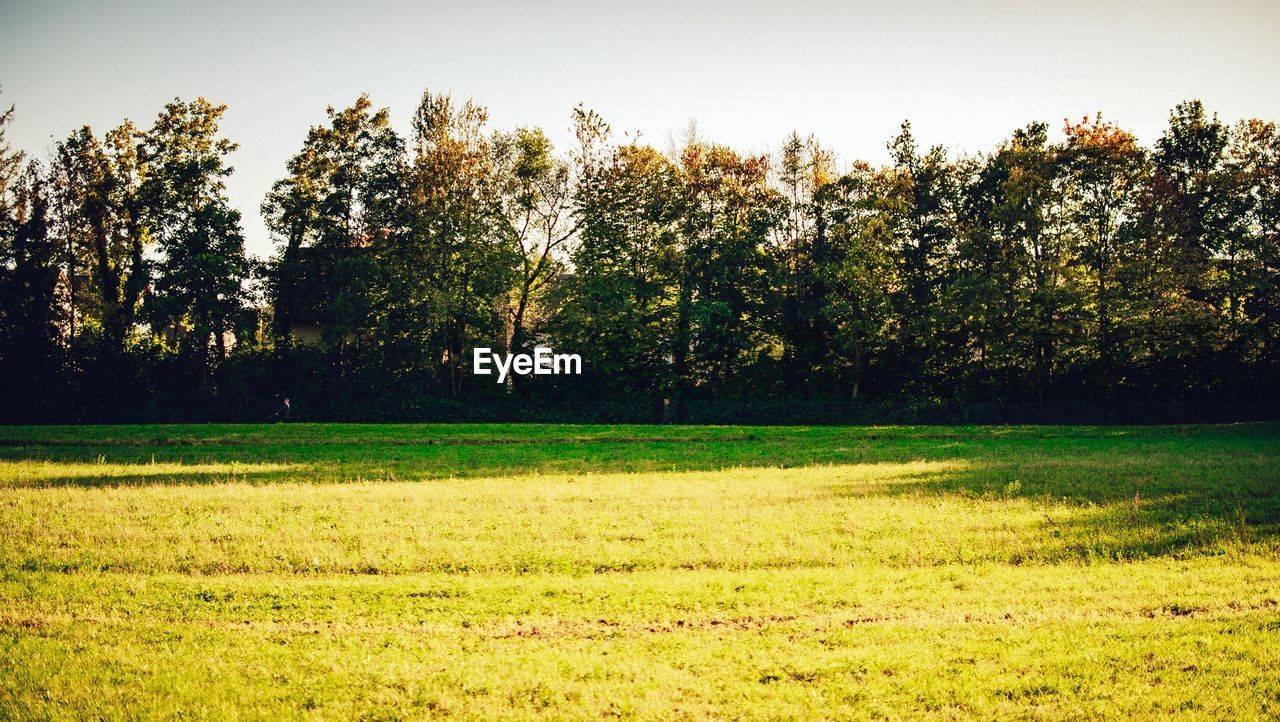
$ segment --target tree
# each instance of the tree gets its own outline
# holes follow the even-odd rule
[[[1134,402],[1272,399],[1280,389],[1280,139],[1274,123],[1248,119],[1230,128],[1195,100],[1174,107],[1167,130],[1149,150],[1102,115],[1065,123],[1060,143],[1042,122],[1019,128],[987,154],[958,156],[919,147],[908,122],[888,144],[888,164],[853,162],[837,174],[833,152],[794,132],[774,156],[746,154],[691,134],[665,153],[631,138],[615,144],[601,116],[580,107],[572,115],[577,144],[558,152],[540,128],[491,129],[484,106],[427,91],[403,139],[365,96],[314,126],[261,207],[279,249],[263,276],[245,255],[239,215],[225,196],[232,144],[218,134],[224,107],[175,99],[147,129],[125,122],[102,137],[83,127],[58,145],[48,165],[29,163],[3,140],[12,111],[0,115],[0,369],[11,381],[0,400],[34,407],[25,389],[69,390],[62,412],[135,419],[187,415],[240,393],[276,393],[281,384],[313,387],[306,414],[324,416],[412,416],[455,407],[446,397],[504,408],[510,403],[618,400],[593,412],[634,418],[636,400],[675,400],[676,418],[716,414],[754,400],[798,403],[801,415],[837,413],[842,404],[997,419],[1034,400],[1048,419],[1062,402],[1119,416]],[[582,355],[585,375],[572,379],[512,377],[505,387],[468,374],[472,348],[490,345],[518,355],[541,343]],[[251,334],[255,307],[273,316],[275,347],[224,343]]]
[[[1239,123],[1232,134],[1228,163],[1233,188],[1231,265],[1236,276],[1232,286],[1239,300],[1233,303],[1233,315],[1245,336],[1241,341],[1240,362],[1254,368],[1255,379],[1273,384],[1280,380],[1280,134],[1275,123],[1250,118]]]
[[[1210,259],[1223,252],[1231,253],[1228,247],[1234,237],[1229,232],[1230,196],[1222,184],[1227,180],[1223,172],[1229,138],[1228,128],[1215,117],[1208,118],[1200,100],[1180,102],[1171,113],[1169,127],[1157,142],[1152,159],[1165,206],[1161,211],[1165,230],[1177,244],[1193,281],[1206,272]]]
[[[780,194],[768,184],[768,159],[763,156],[741,156],[727,147],[702,143],[693,138],[682,150],[678,170],[684,195],[681,234],[682,264],[677,309],[677,333],[674,352],[674,371],[679,382],[695,382],[716,393],[738,393],[771,377],[772,368],[773,328],[769,323],[773,298],[770,284],[776,277],[770,268],[769,237],[783,208]]]
[[[964,230],[957,252],[959,272],[951,302],[967,309],[963,312],[978,373],[973,382],[985,396],[1006,399],[1028,393],[1042,402],[1060,375],[1073,338],[1079,338],[1080,281],[1071,236],[1065,222],[1063,186],[1062,148],[1049,144],[1046,124],[1034,123],[1014,132],[1013,136],[978,165],[964,191],[961,217]]]
[[[778,274],[772,282],[778,295],[776,324],[783,342],[782,367],[791,389],[810,390],[815,370],[832,352],[832,329],[822,311],[828,304],[831,278],[823,271],[833,260],[824,216],[823,191],[835,179],[833,154],[819,145],[812,136],[803,139],[794,131],[783,147],[774,168],[775,184],[781,196],[780,218],[771,231],[771,263]]]
[[[15,108],[12,106],[0,114],[0,223],[4,224],[3,231],[11,233],[14,220],[14,200],[10,194],[22,169],[25,155],[22,151],[13,148],[6,137],[8,128],[14,117]]]
[[[953,324],[945,317],[949,310],[943,305],[956,233],[955,223],[958,188],[956,168],[948,161],[942,148],[936,146],[923,156],[918,153],[909,122],[903,122],[900,133],[888,145],[892,162],[879,209],[892,239],[901,284],[892,295],[897,327],[893,330],[896,358],[892,363],[902,384],[914,395],[923,396],[939,392],[946,387],[956,364],[951,357],[954,352]]]
[[[826,370],[826,377],[851,398],[857,398],[865,385],[869,368],[879,361],[887,345],[888,327],[892,317],[891,294],[899,287],[898,270],[894,262],[894,237],[881,208],[889,176],[864,163],[859,163],[837,181],[822,185],[814,199],[816,222],[813,262],[814,287],[827,290],[815,298],[815,328],[824,328],[831,347],[815,359],[817,368]]]
[[[40,163],[33,160],[22,166],[24,154],[11,148],[3,136],[12,113],[11,109],[0,115],[0,380],[0,407],[8,409],[7,418],[56,418],[50,411],[57,407],[56,386],[65,360],[59,337],[63,311],[58,298],[59,268],[59,248],[49,232],[49,201],[47,175]]]
[[[1140,182],[1130,193],[1130,217],[1125,226],[1126,242],[1117,250],[1116,281],[1124,308],[1117,311],[1115,324],[1126,361],[1127,386],[1151,399],[1157,396],[1176,396],[1213,387],[1214,366],[1231,362],[1239,335],[1231,318],[1230,278],[1234,273],[1234,262],[1221,257],[1234,242],[1226,220],[1230,198],[1223,166],[1227,130],[1215,119],[1207,119],[1198,100],[1180,104],[1170,116],[1170,126],[1142,166]]]
[[[382,217],[375,221],[368,218],[371,204],[388,205],[386,198],[400,192],[394,183],[402,164],[403,143],[391,128],[387,109],[375,111],[369,97],[362,95],[351,107],[341,110],[327,108],[328,124],[311,127],[301,150],[287,162],[288,176],[274,184],[261,209],[268,226],[280,243],[280,253],[270,276],[269,292],[275,316],[274,323],[277,334],[286,340],[299,320],[323,325],[328,343],[339,347],[370,327],[370,299],[373,268],[367,248],[393,219]]]
[[[609,129],[597,114],[580,110],[574,118],[579,145],[574,205],[579,237],[570,254],[573,275],[553,289],[549,331],[561,346],[578,350],[589,361],[584,381],[594,389],[648,395],[658,401],[674,393],[675,301],[680,281],[681,254],[679,240],[683,198],[678,170],[670,160],[650,147],[633,144],[607,148]]]
[[[145,137],[149,173],[140,190],[152,210],[152,233],[162,254],[150,301],[153,318],[163,327],[182,330],[181,343],[200,356],[207,355],[211,339],[219,360],[226,358],[226,335],[243,319],[245,308],[245,282],[249,274],[238,212],[230,207],[226,197],[224,179],[233,171],[224,160],[237,146],[218,135],[218,121],[226,109],[200,98],[187,104],[177,100],[167,105]]]
[[[536,297],[564,268],[560,252],[576,232],[573,214],[573,179],[570,162],[555,157],[552,145],[541,129],[521,129],[508,136],[500,136],[497,141],[506,225],[520,257],[516,281],[507,310],[510,329],[506,345],[509,353],[528,352],[530,332],[528,320],[530,309]]]
[[[471,102],[455,103],[450,95],[425,92],[414,118],[409,157],[398,174],[401,191],[381,205],[378,218],[392,218],[372,238],[380,275],[374,294],[378,341],[394,367],[409,372],[426,366],[454,397],[460,394],[467,376],[468,348],[477,343],[501,344],[504,336],[501,310],[518,259],[502,204],[501,179],[496,170],[495,146],[486,128],[487,110]]]
[[[123,351],[127,336],[133,329],[144,292],[150,281],[150,264],[145,254],[153,242],[149,224],[151,208],[142,190],[147,167],[142,137],[133,124],[127,121],[99,140],[87,125],[57,145],[54,188],[59,197],[53,202],[62,217],[59,224],[66,236],[71,283],[76,283],[76,261],[83,256],[90,286],[77,299],[111,351]]]
[[[1121,283],[1120,263],[1134,237],[1133,224],[1135,195],[1146,171],[1146,155],[1133,136],[1098,115],[1094,119],[1084,118],[1080,123],[1065,123],[1066,142],[1063,155],[1069,220],[1081,258],[1089,273],[1087,279],[1092,338],[1104,399],[1112,395],[1118,382],[1120,340],[1117,336],[1117,315],[1124,313],[1125,290]]]

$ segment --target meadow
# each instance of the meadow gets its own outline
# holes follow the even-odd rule
[[[238,425],[0,427],[0,718],[201,719],[601,718],[674,719],[1089,718],[1275,719],[1280,716],[1280,424],[1128,427],[734,427],[276,424]]]

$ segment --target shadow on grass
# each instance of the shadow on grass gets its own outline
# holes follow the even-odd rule
[[[760,440],[743,438],[709,440],[647,440],[555,441],[515,444],[389,444],[377,442],[354,444],[231,444],[180,446],[95,445],[17,446],[0,448],[0,460],[31,463],[133,466],[152,463],[178,465],[279,465],[283,470],[260,475],[260,481],[307,481],[315,483],[341,483],[356,480],[421,480],[460,477],[514,476],[553,474],[708,471],[745,467],[763,468],[951,459],[958,454],[954,443],[923,439],[893,441],[857,440],[833,444],[825,440]],[[223,474],[188,473],[173,482],[187,484],[222,482]]]
[[[878,484],[825,484],[821,493],[833,498],[902,497],[947,498],[981,504],[1017,505],[1031,516],[1023,525],[1031,530],[1039,548],[1025,560],[1013,551],[1010,561],[1117,560],[1223,554],[1245,546],[1260,545],[1270,553],[1280,553],[1280,466],[1274,458],[1187,459],[1168,462],[1118,461],[1110,467],[1095,463],[1019,463],[967,460],[942,469],[886,478]]]
[[[122,464],[275,464],[307,467],[304,479],[291,472],[262,475],[261,480],[304,480],[317,483],[337,483],[359,479],[415,479],[565,473],[700,471],[742,467],[788,467],[965,459],[991,465],[1029,463],[1094,466],[1100,475],[1134,473],[1133,466],[1170,465],[1227,457],[1265,456],[1280,466],[1280,424],[1201,427],[1046,428],[1037,435],[1035,427],[938,429],[923,426],[889,431],[862,427],[651,427],[646,437],[634,429],[531,427],[508,425],[491,429],[426,429],[438,437],[431,443],[417,441],[425,432],[413,427],[262,428],[258,437],[226,432],[214,439],[177,434],[153,444],[137,437],[122,440],[94,439],[92,427],[77,439],[75,429],[55,428],[36,438],[0,446],[0,460]],[[220,475],[187,474],[177,484],[221,481]],[[1082,496],[1093,495],[1092,484],[1086,484]],[[150,430],[127,428],[137,434]],[[1056,493],[1075,494],[1070,488]]]
[[[887,438],[861,433],[819,435],[727,432],[716,438],[541,439],[534,443],[420,444],[353,439],[343,443],[316,440],[302,445],[264,439],[257,443],[222,443],[207,445],[74,444],[0,447],[0,487],[82,487],[289,482],[340,483],[358,480],[410,480],[511,475],[705,471],[740,468],[807,467],[934,461],[947,463],[944,469],[844,484],[818,482],[802,493],[835,497],[922,496],[996,503],[1018,502],[1029,506],[1031,531],[1047,553],[1066,559],[1122,559],[1227,552],[1232,546],[1262,544],[1276,551],[1280,528],[1280,426],[1260,426],[1144,429],[1116,434],[903,434]]]
[[[284,464],[250,463],[187,464],[163,462],[142,464],[101,462],[88,463],[27,460],[23,461],[0,461],[0,488],[36,488],[75,487],[86,488],[120,486],[213,484],[218,483],[259,483],[305,472],[307,467]]]

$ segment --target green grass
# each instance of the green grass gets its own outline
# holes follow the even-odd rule
[[[695,427],[508,425],[294,425],[268,426],[0,427],[0,718],[582,718],[1167,718],[1264,719],[1280,717],[1280,425],[1169,427]]]

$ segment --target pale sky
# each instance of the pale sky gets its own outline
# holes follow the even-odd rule
[[[1280,121],[1280,0],[1008,2],[965,0],[930,2],[634,2],[245,2],[0,0],[0,104],[18,106],[10,140],[39,156],[82,124],[103,133],[126,117],[145,127],[171,98],[202,96],[230,106],[221,130],[238,144],[229,198],[243,213],[249,252],[265,257],[273,247],[257,211],[262,198],[328,105],[346,106],[366,91],[378,107],[390,107],[394,123],[403,132],[424,88],[471,97],[490,108],[493,127],[541,126],[563,146],[572,109],[579,101],[601,113],[618,131],[631,130],[662,149],[695,119],[701,136],[750,152],[776,149],[792,129],[816,136],[845,162],[860,158],[879,163],[888,159],[884,146],[904,118],[911,119],[919,143],[968,152],[988,151],[1013,130],[1037,119],[1059,129],[1064,117],[1103,112],[1149,144],[1160,135],[1174,103],[1197,97],[1229,123],[1250,116]]]

